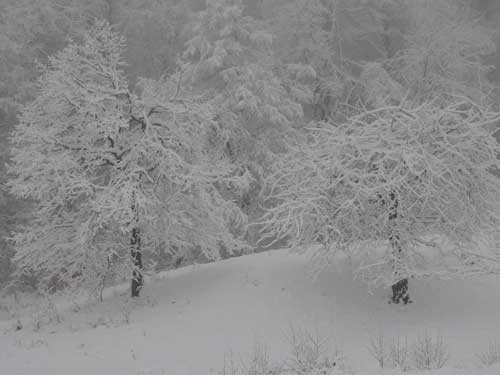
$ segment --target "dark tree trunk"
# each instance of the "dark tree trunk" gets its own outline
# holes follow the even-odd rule
[[[140,228],[133,228],[131,238],[131,256],[134,268],[133,271],[131,285],[131,297],[138,297],[141,289],[143,285],[143,279],[142,270],[143,266],[142,261]]]
[[[395,193],[391,191],[390,196],[391,205],[389,211],[389,220],[391,231],[389,239],[393,250],[394,257],[398,260],[401,258],[403,250],[401,244],[400,237],[394,229],[394,222],[397,218],[398,201]],[[408,277],[400,278],[397,261],[394,262],[394,271],[398,281],[392,285],[392,302],[397,304],[400,302],[407,304],[412,302],[409,297],[408,282]]]
[[[413,302],[410,300],[408,289],[408,280],[409,279],[405,278],[401,280],[392,285],[392,293],[393,291],[392,302],[394,303],[398,303],[401,301],[405,304],[406,304]]]

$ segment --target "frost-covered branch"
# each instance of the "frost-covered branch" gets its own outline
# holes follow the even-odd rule
[[[141,234],[141,252],[148,254],[160,246],[180,252],[197,247],[207,258],[218,258],[221,245],[231,250],[246,247],[239,237],[244,233],[246,220],[237,205],[223,197],[218,185],[242,183],[245,177],[235,177],[221,150],[209,141],[214,127],[212,107],[193,95],[178,90],[179,81],[175,76],[160,82],[143,80],[141,98],[129,93],[121,58],[125,41],[105,23],[99,21],[81,44],[72,44],[53,57],[41,78],[37,98],[25,107],[12,139],[13,146],[10,170],[14,177],[9,183],[11,193],[37,201],[32,219],[25,228],[14,236],[20,273],[27,269],[37,272],[47,284],[54,276],[69,284],[88,282],[92,285],[108,278],[99,273],[120,269],[115,277],[124,277],[124,270],[131,268],[129,249],[130,233],[138,229]]]
[[[267,200],[272,206],[262,220],[266,240],[289,239],[295,246],[321,244],[328,256],[344,251],[359,261],[361,272],[372,280],[380,277],[387,282],[395,261],[401,262],[406,276],[464,274],[500,271],[500,254],[498,250],[498,230],[500,223],[500,184],[498,179],[500,146],[491,133],[491,128],[497,126],[500,114],[470,102],[461,102],[442,108],[431,103],[414,107],[386,107],[368,111],[351,118],[344,124],[336,126],[325,124],[308,130],[303,143],[295,146],[294,151],[282,158],[276,166],[276,173],[268,178]],[[403,259],[396,258],[388,240],[397,235],[405,249]],[[397,213],[391,217],[391,211],[395,208]]]

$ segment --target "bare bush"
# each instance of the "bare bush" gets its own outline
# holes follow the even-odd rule
[[[343,356],[340,350],[336,348],[331,352],[328,338],[322,337],[316,333],[312,333],[304,329],[297,329],[291,326],[287,339],[291,347],[291,354],[287,366],[291,374],[304,374],[329,373],[334,367],[344,367],[343,362]]]
[[[370,339],[368,349],[373,358],[378,362],[380,368],[384,368],[387,364],[387,354],[386,341],[385,337],[383,333],[379,331],[376,335],[371,336]]]
[[[278,370],[271,362],[268,348],[265,344],[261,343],[256,343],[247,366],[243,365],[243,375],[266,375],[279,374]]]
[[[37,297],[33,305],[30,309],[31,321],[33,326],[33,330],[36,332],[41,330],[43,326],[54,324],[60,324],[63,319],[61,314],[57,306],[49,294],[43,294]]]
[[[239,375],[241,374],[241,370],[240,366],[237,365],[235,360],[234,358],[234,354],[231,350],[227,355],[224,355],[224,359],[223,366],[222,370],[218,372],[218,375]]]
[[[491,341],[489,345],[487,350],[478,354],[477,355],[478,358],[481,366],[486,367],[490,367],[497,364],[500,364],[500,344],[498,341],[494,340],[495,341]]]
[[[426,331],[422,333],[410,344],[407,336],[394,338],[387,338],[383,332],[379,331],[375,334],[370,336],[368,350],[371,355],[378,363],[380,368],[396,368],[402,371],[408,371],[414,369],[422,370],[433,369],[442,368],[449,358],[448,352],[445,345],[442,337],[438,335],[434,337]]]
[[[428,331],[426,329],[423,333],[419,334],[417,338],[414,342],[411,349],[411,359],[412,357],[414,367],[419,370],[426,370],[439,369],[443,367],[449,359],[450,357],[447,347],[442,336],[438,334],[434,336]]]
[[[219,373],[219,375],[277,375],[282,374],[283,369],[281,365],[276,364],[271,361],[268,348],[265,344],[258,342],[254,345],[252,352],[247,360],[241,360],[237,363],[232,352],[230,352],[228,356],[225,356],[223,369]]]
[[[256,343],[250,356],[246,359],[236,361],[233,352],[224,357],[224,365],[222,370],[218,372],[218,375],[328,375],[350,373],[341,351],[337,348],[331,351],[330,340],[317,334],[314,334],[305,329],[297,329],[292,326],[289,331],[286,338],[290,346],[290,354],[287,360],[280,362],[271,362],[267,345],[260,343]]]
[[[409,362],[410,358],[410,348],[408,343],[408,339],[405,335],[404,339],[398,337],[397,339],[393,339],[390,346],[389,351],[389,357],[391,361],[391,366],[398,368],[402,371],[409,371],[411,367]]]

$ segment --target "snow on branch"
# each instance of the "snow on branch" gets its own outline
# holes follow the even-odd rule
[[[396,257],[388,240],[397,234],[404,248],[401,261],[405,276],[448,275],[464,275],[500,271],[500,253],[497,246],[500,223],[500,182],[498,177],[500,146],[490,130],[497,127],[500,115],[467,100],[443,108],[430,103],[415,107],[383,107],[361,113],[341,125],[322,124],[308,129],[303,142],[292,146],[294,151],[281,158],[275,168],[276,172],[268,178],[266,199],[271,206],[262,220],[264,237],[263,243],[287,238],[296,247],[313,245],[322,259],[343,252],[358,261],[361,274],[376,282],[394,282],[388,279]]]
[[[141,228],[141,248],[144,254],[152,253],[159,246],[180,251],[197,247],[207,258],[218,258],[220,246],[238,250],[246,245],[238,238],[243,235],[246,219],[236,204],[224,198],[217,186],[221,184],[245,184],[245,176],[235,176],[220,150],[211,143],[214,112],[211,106],[190,93],[180,93],[177,75],[159,82],[144,79],[140,98],[129,92],[121,60],[124,45],[122,39],[105,22],[98,22],[82,43],[71,44],[53,58],[40,79],[40,90],[35,100],[24,108],[12,139],[12,163],[9,170],[14,176],[9,183],[11,193],[36,201],[32,220],[14,238],[16,245],[16,260],[21,273],[26,269],[34,271],[47,283],[55,276],[70,284],[86,281],[93,285],[114,265],[123,267],[118,277],[130,274],[129,238],[133,228]]]

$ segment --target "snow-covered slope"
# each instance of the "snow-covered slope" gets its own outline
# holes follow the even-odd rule
[[[388,337],[415,337],[425,331],[442,334],[452,356],[446,368],[435,372],[440,375],[500,375],[500,367],[478,370],[476,354],[487,349],[490,340],[500,340],[500,278],[489,277],[462,281],[410,281],[413,304],[405,307],[387,304],[388,291],[380,289],[369,292],[366,285],[353,280],[349,267],[345,265],[324,272],[315,280],[309,275],[307,257],[281,250],[230,259],[222,262],[171,271],[148,283],[140,300],[131,302],[127,296],[116,292],[108,297],[104,303],[89,305],[76,304],[66,308],[50,309],[54,323],[42,324],[38,331],[33,330],[33,322],[42,321],[44,316],[23,316],[23,330],[13,331],[13,321],[1,321],[4,333],[0,336],[0,375],[158,375],[163,374],[184,375],[216,374],[222,367],[224,356],[231,352],[235,358],[245,357],[257,343],[267,343],[271,357],[277,360],[286,358],[288,351],[287,335],[292,327],[309,329],[331,339],[333,344],[342,349],[349,367],[357,374],[379,374],[378,365],[368,351],[369,339],[381,331]],[[386,374],[397,374],[394,370],[387,370]]]

